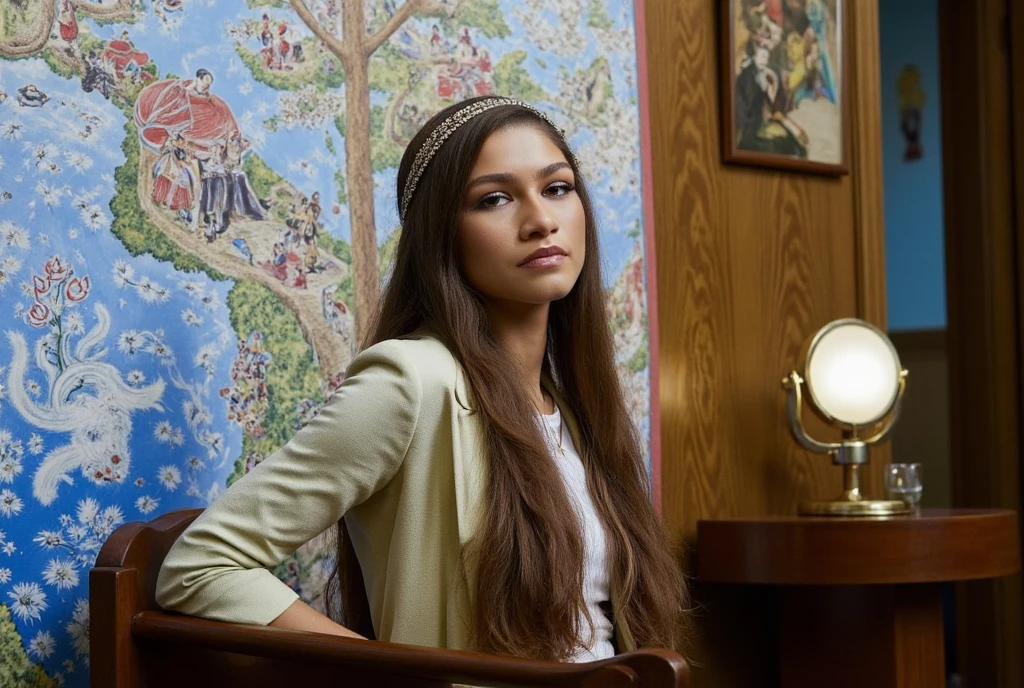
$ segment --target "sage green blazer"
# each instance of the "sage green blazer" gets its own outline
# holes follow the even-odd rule
[[[472,606],[475,589],[475,566],[461,552],[482,522],[487,466],[481,425],[471,405],[462,370],[448,349],[435,338],[384,341],[360,353],[350,365],[346,379],[314,419],[281,448],[232,485],[201,514],[172,547],[157,578],[157,601],[162,607],[185,614],[236,623],[267,625],[296,601],[298,595],[268,570],[344,516],[361,567],[376,637],[383,641],[456,649],[471,649]],[[616,641],[620,652],[636,648],[628,628],[616,623]],[[578,437],[571,414],[566,413],[567,427]],[[557,391],[545,380],[549,392],[558,400]]]

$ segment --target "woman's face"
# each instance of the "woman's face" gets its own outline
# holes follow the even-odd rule
[[[548,136],[535,126],[518,125],[495,132],[486,140],[472,169],[463,195],[458,236],[461,266],[467,281],[493,304],[545,304],[566,297],[575,284],[584,265],[586,221],[582,203],[575,189],[575,176],[564,155]]]

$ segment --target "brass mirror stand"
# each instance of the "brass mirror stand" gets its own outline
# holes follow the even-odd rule
[[[905,388],[907,371],[901,370],[898,391],[889,420],[875,425],[885,425],[866,438],[858,438],[856,428],[845,429],[843,441],[826,443],[817,441],[808,435],[802,423],[802,388],[804,381],[797,371],[792,371],[782,384],[788,391],[788,415],[791,431],[800,444],[811,451],[830,454],[833,464],[843,466],[843,491],[837,499],[829,501],[809,501],[801,503],[798,508],[799,515],[818,516],[844,516],[848,517],[887,516],[909,513],[912,509],[902,500],[871,500],[864,498],[860,486],[860,467],[869,463],[868,447],[885,439],[893,428],[898,416]]]

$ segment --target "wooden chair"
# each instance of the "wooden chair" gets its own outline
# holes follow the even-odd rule
[[[667,650],[646,650],[627,653],[586,665],[513,659],[467,652],[344,638],[321,634],[215,622],[161,611],[154,599],[157,574],[169,547],[202,510],[173,511],[148,523],[134,522],[119,527],[106,541],[90,574],[91,638],[91,685],[98,688],[233,686],[261,687],[332,685],[417,688],[438,687],[454,683],[499,687],[527,686],[685,688],[690,670],[681,656]]]

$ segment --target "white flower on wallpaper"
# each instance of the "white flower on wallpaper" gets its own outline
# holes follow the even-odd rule
[[[10,140],[19,140],[22,136],[22,125],[14,121],[8,121],[0,129],[0,135]]]
[[[163,465],[158,471],[158,479],[162,486],[169,491],[175,491],[181,482],[182,479],[180,470],[176,466],[170,465]]]
[[[165,420],[158,423],[154,429],[154,438],[159,442],[169,444],[173,446],[181,446],[184,442],[184,435],[181,430],[172,426],[170,422]]]
[[[203,324],[203,318],[195,313],[191,308],[183,310],[181,315],[184,322],[188,325],[194,327],[198,327]]]
[[[84,659],[88,664],[90,617],[90,611],[88,599],[79,598],[76,604],[70,621],[65,627],[74,647],[77,656]]]
[[[15,516],[20,513],[25,503],[10,489],[3,489],[0,493],[0,514],[7,517]]]
[[[73,566],[77,567],[90,565],[106,538],[115,529],[124,522],[124,514],[119,506],[113,505],[101,509],[100,505],[94,498],[88,497],[78,501],[75,516],[60,514],[58,528],[40,530],[32,540],[38,547],[70,558]],[[69,576],[63,576],[62,580],[70,580]],[[59,557],[52,560],[49,566],[59,559]],[[77,586],[77,577],[74,584],[68,587]],[[60,561],[67,563],[66,559]]]
[[[0,431],[0,483],[13,483],[16,477],[21,474],[23,470],[22,459],[24,452],[21,441],[13,439],[9,431]]]
[[[144,495],[136,500],[135,503],[136,508],[144,515],[148,515],[157,509],[159,505],[159,500],[148,495]]]
[[[32,640],[29,645],[29,652],[35,659],[40,660],[47,659],[52,655],[56,648],[56,642],[49,631],[39,631]]]
[[[80,173],[88,170],[94,165],[93,159],[88,155],[79,151],[70,150],[65,152],[65,159],[70,166]]]
[[[46,584],[54,586],[59,590],[66,590],[75,587],[79,584],[79,577],[75,561],[71,559],[56,558],[51,560],[43,572],[43,579]]]
[[[56,162],[59,158],[59,149],[53,142],[47,142],[35,144],[29,142],[24,142],[22,149],[26,156],[23,160],[23,166],[27,169],[33,169],[53,173],[55,168],[59,171],[59,167]]]
[[[47,609],[46,594],[36,582],[14,584],[12,591],[8,592],[8,597],[13,601],[8,604],[14,617],[24,622],[32,622],[40,619],[41,613]]]

